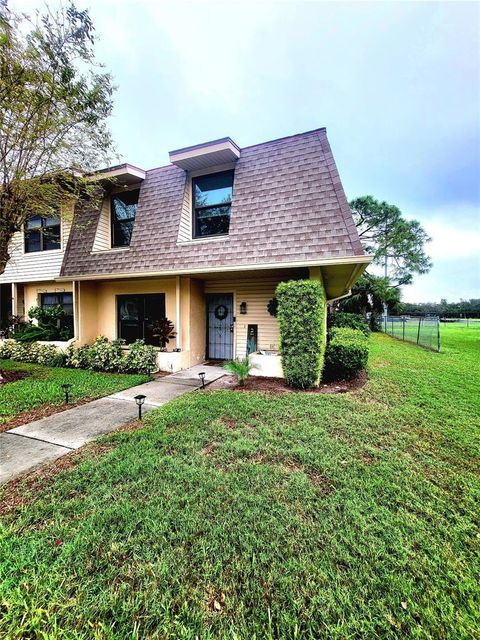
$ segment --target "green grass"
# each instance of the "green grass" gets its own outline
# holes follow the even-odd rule
[[[35,494],[26,485],[22,490],[31,503],[4,517],[1,538],[0,592],[3,602],[0,617],[1,638],[51,638],[268,639],[480,638],[479,557],[479,418],[480,330],[463,327],[441,327],[444,352],[438,354],[379,335],[371,336],[370,380],[360,392],[335,396],[293,393],[274,397],[256,393],[194,392],[148,415],[143,430],[109,436],[119,444],[105,455],[83,461]]]
[[[60,405],[64,403],[64,395],[61,385],[65,383],[73,384],[70,393],[72,402],[89,398],[98,398],[147,381],[150,377],[143,375],[108,374],[81,370],[58,368],[51,368],[33,364],[23,363],[7,360],[0,360],[0,369],[25,371],[30,375],[21,380],[0,386],[0,426],[20,413],[45,406]]]

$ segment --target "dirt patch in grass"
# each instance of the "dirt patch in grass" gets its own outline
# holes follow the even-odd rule
[[[30,374],[24,371],[10,370],[5,370],[0,368],[0,385],[6,384],[10,382],[14,382],[25,378]]]
[[[245,382],[243,386],[239,385],[234,376],[225,376],[215,381],[208,386],[208,390],[223,390],[228,389],[236,391],[259,391],[271,394],[280,394],[296,392],[300,393],[313,394],[317,393],[330,394],[345,393],[359,389],[364,386],[367,380],[367,376],[366,371],[362,371],[354,380],[346,381],[347,380],[324,383],[321,383],[319,387],[306,390],[298,389],[294,389],[288,386],[284,379],[258,376],[250,376]]]
[[[237,426],[237,422],[233,418],[227,417],[223,417],[221,420],[222,423],[229,429],[235,429]]]
[[[33,501],[40,490],[52,482],[58,473],[75,467],[86,459],[100,456],[107,453],[117,446],[119,442],[112,441],[104,443],[91,442],[32,471],[13,479],[0,488],[1,495],[0,502],[0,517],[27,505]],[[122,426],[113,433],[130,432],[143,427],[143,422],[136,420]]]

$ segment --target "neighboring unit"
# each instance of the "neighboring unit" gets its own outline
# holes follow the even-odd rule
[[[1,279],[3,308],[8,291],[13,298],[12,311],[23,315],[33,304],[46,304],[53,295],[60,304],[72,304],[75,339],[81,344],[92,342],[97,335],[125,339],[128,344],[139,338],[158,346],[158,323],[167,316],[175,326],[176,337],[168,343],[168,352],[158,355],[161,369],[178,370],[206,361],[231,359],[255,351],[277,352],[279,337],[273,299],[278,282],[301,278],[314,278],[322,281],[329,301],[347,294],[371,259],[364,255],[324,129],[317,130],[241,149],[229,138],[170,152],[170,165],[147,171],[126,164],[99,172],[98,177],[105,188],[103,202],[93,210],[85,204],[77,206],[66,249],[67,224],[61,225],[56,246],[44,241],[43,228],[54,222],[29,222],[24,232],[16,235],[12,259]],[[25,250],[33,232],[32,252]]]

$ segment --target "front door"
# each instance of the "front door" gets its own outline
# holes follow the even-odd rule
[[[225,293],[227,294],[208,294],[206,299],[207,303],[207,358],[214,359],[229,360],[233,358],[233,335],[234,328],[233,305],[233,294]]]

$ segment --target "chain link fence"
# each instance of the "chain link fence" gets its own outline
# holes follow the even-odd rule
[[[420,317],[398,316],[389,316],[381,319],[381,330],[391,336],[398,339],[414,343],[435,351],[440,351],[440,320],[438,316],[424,316]]]

